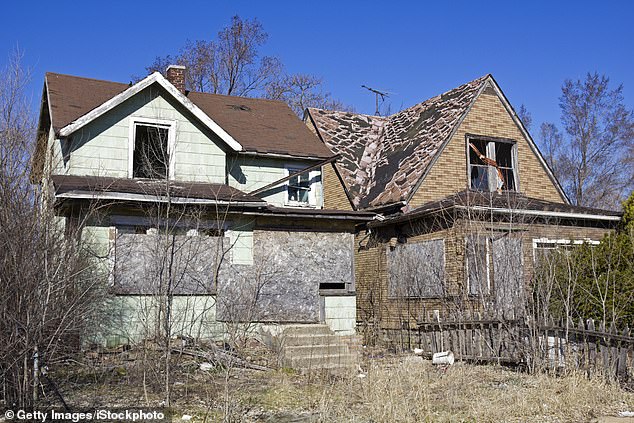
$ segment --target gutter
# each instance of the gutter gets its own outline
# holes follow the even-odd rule
[[[202,199],[183,197],[171,197],[142,194],[122,193],[96,193],[93,191],[83,191],[79,190],[55,195],[56,198],[81,199],[104,200],[134,201],[155,202],[161,202],[165,203],[169,201],[176,204],[190,204],[239,206],[261,208],[266,207],[267,203],[263,201],[259,202],[246,202],[208,199]]]
[[[545,211],[522,209],[512,209],[478,206],[468,206],[456,205],[455,207],[459,209],[467,210],[484,211],[497,213],[534,215],[537,216],[545,216],[567,218],[612,221],[620,221],[622,216],[599,215],[595,214],[573,213],[567,212]]]
[[[621,216],[602,215],[551,211],[544,211],[524,209],[512,209],[495,207],[477,206],[451,205],[453,206],[439,207],[427,210],[423,213],[418,213],[406,214],[393,218],[389,218],[384,221],[376,221],[368,223],[368,227],[376,227],[408,221],[428,215],[443,211],[447,211],[451,208],[468,211],[478,211],[505,214],[520,214],[536,216],[542,216],[575,219],[584,219],[604,221],[610,221],[617,222],[621,220]]]
[[[236,152],[238,155],[253,156],[260,156],[278,158],[290,159],[311,160],[324,160],[324,157],[304,156],[297,156],[288,154],[278,153],[264,153],[252,151],[243,151],[245,150]]]
[[[354,221],[358,221],[362,222],[371,220],[371,216],[363,217],[360,216],[342,215],[309,214],[291,213],[262,212],[250,211],[246,211],[241,213],[244,215],[263,216],[273,217],[277,217],[281,216],[285,217],[302,218],[315,218],[320,219],[339,220]]]

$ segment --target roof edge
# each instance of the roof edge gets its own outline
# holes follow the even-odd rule
[[[359,208],[355,206],[352,200],[348,189],[341,175],[337,165],[336,161],[332,163],[332,166],[339,181],[339,182],[345,193],[349,203],[353,210],[359,210]],[[330,149],[325,142],[317,124],[316,123],[311,113],[311,109],[316,110],[320,110],[316,108],[306,108],[304,118],[308,117],[310,120],[312,125],[315,129],[317,136],[322,143],[329,149]],[[323,183],[323,174],[322,176],[322,185]]]
[[[204,112],[176,88],[164,77],[158,72],[154,72],[145,78],[79,118],[73,122],[65,126],[58,131],[59,137],[67,137],[133,96],[154,83],[158,83],[182,105],[212,131],[218,135],[232,150],[237,152],[243,150],[242,145],[237,141]]]
[[[502,101],[505,107],[520,130],[525,137],[529,144],[529,145],[548,174],[555,187],[567,204],[571,205],[570,200],[566,194],[551,168],[543,156],[537,145],[517,114],[501,88],[493,76],[490,73],[488,76],[492,83],[494,89]]]
[[[477,79],[482,79],[478,91],[470,103],[456,123],[454,127],[443,142],[435,155],[423,174],[413,188],[405,200],[408,204],[416,193],[436,163],[455,134],[462,124],[464,120],[473,107],[473,106],[484,90],[486,85],[485,83],[492,78],[492,74],[486,74],[485,76]]]

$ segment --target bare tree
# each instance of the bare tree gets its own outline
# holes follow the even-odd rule
[[[287,75],[274,81],[266,87],[266,91],[265,96],[270,99],[285,101],[297,115],[301,116],[306,108],[311,107],[330,110],[349,111],[353,112],[353,108],[333,98],[329,92],[326,92],[322,90],[323,82],[321,78],[308,74],[294,74],[292,75]]]
[[[566,80],[563,85],[560,106],[562,114],[561,121],[567,137],[562,137],[552,124],[542,125],[542,141],[549,155],[557,176],[572,202],[577,205],[613,208],[618,208],[621,201],[634,189],[634,171],[631,154],[634,141],[634,113],[626,108],[623,102],[623,85],[610,89],[609,78],[603,75],[589,73],[584,80]]]
[[[51,365],[64,354],[76,351],[83,336],[94,334],[107,315],[107,273],[90,247],[90,238],[80,239],[79,228],[88,220],[97,218],[94,208],[84,208],[79,219],[63,222],[54,216],[51,201],[43,201],[48,189],[45,185],[39,194],[29,183],[30,159],[34,144],[34,122],[28,108],[24,90],[30,73],[21,66],[19,53],[15,53],[10,59],[8,67],[0,75],[0,208],[0,364],[0,379],[2,383],[2,398],[5,404],[27,407],[35,405],[40,391],[40,369],[44,364]]]
[[[186,87],[194,91],[237,96],[260,97],[285,101],[300,117],[306,107],[313,107],[342,110],[351,110],[351,108],[332,98],[331,94],[323,90],[323,82],[321,78],[308,74],[286,74],[282,63],[278,58],[268,56],[260,57],[259,50],[269,37],[261,23],[256,19],[249,20],[234,16],[230,25],[219,31],[215,39],[188,41],[181,49],[178,55],[158,56],[152,64],[145,68],[148,73],[156,71],[164,73],[168,65],[177,63],[186,66]],[[143,79],[137,75],[136,80]]]
[[[186,81],[188,89],[219,94],[242,96],[257,96],[262,93],[266,86],[281,74],[282,66],[279,59],[267,56],[259,57],[259,49],[266,41],[268,36],[258,19],[244,20],[238,16],[233,16],[230,25],[218,32],[216,39],[207,41],[205,40],[187,41],[177,56],[158,56],[153,63],[145,68],[148,73],[156,71],[165,72],[166,67],[170,64],[178,63],[186,66]]]
[[[533,120],[532,115],[528,110],[524,104],[521,104],[517,112],[517,114],[519,118],[528,131],[530,132],[532,125]]]

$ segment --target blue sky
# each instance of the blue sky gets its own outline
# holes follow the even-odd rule
[[[634,110],[634,2],[556,1],[508,2],[414,1],[410,2],[250,1],[212,2],[163,1],[143,2],[124,1],[76,2],[56,0],[44,2],[13,1],[3,5],[3,21],[0,27],[0,66],[4,67],[8,53],[17,46],[23,51],[25,63],[33,69],[32,91],[34,106],[38,102],[45,72],[50,71],[128,83],[132,74],[140,75],[155,56],[177,52],[187,39],[210,39],[229,22],[232,15],[259,19],[270,36],[261,54],[279,56],[289,72],[313,73],[322,77],[333,96],[365,113],[374,113],[374,97],[359,86],[363,84],[393,92],[392,111],[412,105],[487,73],[492,73],[516,109],[523,103],[533,115],[533,134],[537,135],[537,126],[544,121],[559,122],[558,96],[565,78],[578,79],[593,71],[608,75],[614,85],[622,82],[627,106]]]

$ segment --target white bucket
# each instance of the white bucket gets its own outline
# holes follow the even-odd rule
[[[452,365],[454,362],[454,354],[450,351],[446,351],[444,352],[433,353],[432,362],[435,365]]]

